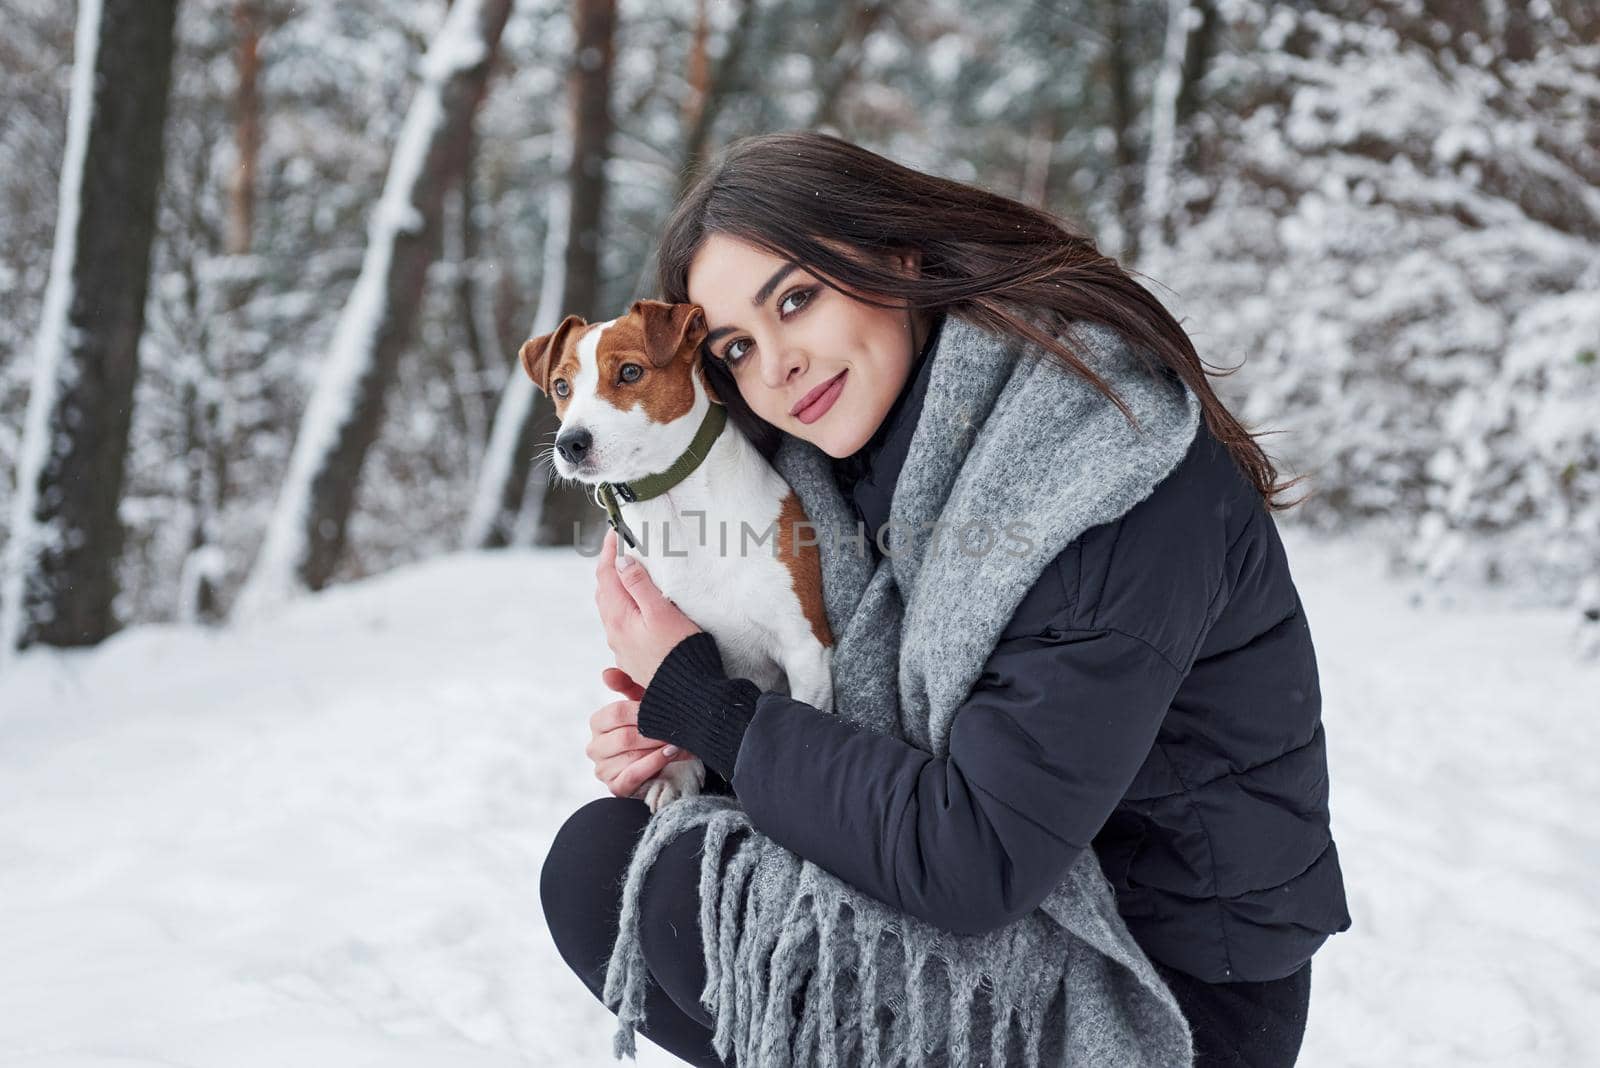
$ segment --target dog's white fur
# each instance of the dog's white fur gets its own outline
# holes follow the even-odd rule
[[[622,518],[640,541],[639,551],[622,544],[623,551],[641,562],[661,592],[714,638],[729,676],[749,678],[764,690],[777,690],[825,710],[832,710],[831,647],[819,641],[803,611],[790,569],[774,555],[780,509],[791,488],[730,421],[699,466],[669,492],[644,501],[620,503]],[[711,402],[698,373],[693,376],[695,399],[686,415],[667,423],[654,422],[643,407],[620,410],[599,394],[599,349],[614,319],[592,325],[575,346],[580,370],[570,385],[560,433],[581,427],[591,433],[590,470],[578,471],[556,453],[556,470],[563,476],[588,483],[628,481],[665,469],[689,447]],[[697,794],[704,785],[704,764],[697,758],[673,761],[635,793],[654,810],[678,797]]]

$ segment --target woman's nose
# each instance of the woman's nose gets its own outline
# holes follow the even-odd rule
[[[775,390],[784,388],[796,375],[803,375],[808,364],[805,355],[800,349],[793,347],[787,347],[780,349],[768,349],[769,355],[763,354],[761,369],[764,386]]]

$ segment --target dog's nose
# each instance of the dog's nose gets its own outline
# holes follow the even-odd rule
[[[567,433],[559,435],[556,442],[556,447],[561,456],[570,463],[576,464],[582,461],[592,446],[592,437],[586,429],[579,428]]]

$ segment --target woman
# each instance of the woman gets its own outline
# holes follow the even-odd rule
[[[1273,464],[1213,394],[1192,344],[1165,308],[1087,240],[1044,212],[976,188],[916,172],[825,134],[791,132],[736,141],[673,211],[658,254],[662,300],[700,304],[709,329],[701,355],[706,376],[737,426],[770,458],[790,436],[820,448],[865,525],[875,558],[893,550],[880,533],[906,493],[925,407],[960,403],[961,378],[931,373],[954,337],[1009,336],[1038,347],[1128,412],[1079,347],[1060,340],[1070,324],[1095,324],[1152,359],[1148,370],[1182,382],[1205,415],[1180,461],[1143,499],[1071,540],[1019,601],[951,728],[945,757],[896,737],[852,730],[836,716],[724,674],[714,641],[656,591],[641,568],[615,569],[602,551],[597,599],[618,664],[604,678],[624,696],[595,712],[589,754],[611,792],[569,818],[546,859],[540,889],[560,952],[599,997],[617,924],[617,886],[650,813],[630,795],[668,761],[696,754],[708,765],[708,789],[736,794],[755,829],[875,899],[949,932],[992,932],[1035,909],[1079,856],[1092,849],[1115,893],[1117,911],[1182,1008],[1198,1065],[1293,1065],[1305,1030],[1312,953],[1350,923],[1329,817],[1317,674],[1310,633],[1270,512],[1283,509]],[[700,842],[685,834],[660,852],[639,895],[639,939],[653,982],[645,995],[644,1033],[693,1064],[720,1064],[702,994]]]

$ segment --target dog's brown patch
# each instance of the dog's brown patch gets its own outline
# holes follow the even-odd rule
[[[630,314],[619,319],[602,337],[597,353],[600,371],[597,393],[604,402],[620,410],[642,407],[650,422],[664,424],[683,418],[691,409],[695,399],[691,359],[675,359],[676,351],[663,348],[665,343],[659,336],[652,338],[647,321],[640,315]],[[630,363],[640,366],[644,373],[634,382],[622,381],[622,367]]]
[[[641,406],[650,420],[661,425],[684,417],[693,408],[695,377],[699,377],[713,403],[721,403],[694,358],[706,331],[703,310],[697,304],[674,304],[651,300],[638,300],[602,334],[596,350],[598,395],[604,402],[622,411]],[[569,397],[559,397],[553,389],[556,382],[564,379],[570,387],[577,379],[579,368],[578,346],[592,325],[571,314],[553,332],[524,342],[519,354],[523,367],[539,388],[554,400],[558,417],[562,417]],[[622,379],[625,364],[636,364],[644,371],[631,382]]]
[[[792,586],[815,637],[823,646],[832,647],[833,641],[823,605],[820,555],[813,529],[796,494],[791,489],[782,500],[778,519],[777,556],[790,573]],[[804,532],[806,544],[799,544]]]

